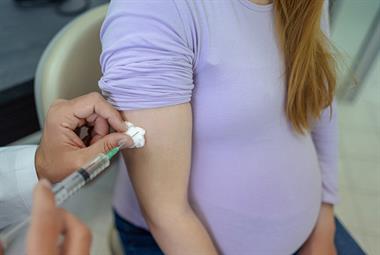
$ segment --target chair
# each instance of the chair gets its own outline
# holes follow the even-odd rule
[[[100,28],[106,14],[108,5],[104,5],[93,9],[76,18],[62,29],[52,40],[44,52],[39,62],[35,78],[35,98],[40,126],[42,127],[46,115],[50,105],[58,98],[69,99],[95,91],[98,91],[98,81],[101,76],[99,61],[101,50],[99,35]],[[114,227],[111,227],[109,235],[109,243],[112,254],[123,254],[122,249],[118,235]]]
[[[107,5],[104,5],[87,12],[75,19],[61,30],[52,40],[44,52],[39,62],[35,78],[35,97],[40,125],[42,126],[45,117],[49,107],[55,99],[60,98],[69,99],[94,91],[98,90],[97,83],[101,75],[99,63],[99,58],[101,51],[99,32],[107,10]]]

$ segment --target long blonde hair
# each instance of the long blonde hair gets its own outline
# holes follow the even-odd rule
[[[303,133],[310,128],[310,120],[319,118],[323,109],[330,106],[334,98],[336,83],[336,63],[332,54],[328,40],[321,29],[320,24],[323,8],[324,0],[274,0],[274,13],[277,32],[280,45],[283,51],[285,63],[285,74],[287,89],[287,93],[285,109],[287,117],[295,130],[300,133]]]

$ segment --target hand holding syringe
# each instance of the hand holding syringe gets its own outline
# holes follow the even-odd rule
[[[65,200],[86,184],[94,179],[110,165],[110,161],[112,157],[118,153],[120,149],[123,145],[121,145],[104,154],[100,154],[94,159],[75,172],[53,187],[53,192],[55,193],[55,197],[57,205],[61,205]],[[140,148],[144,146],[145,142],[144,136],[145,134],[145,130],[141,128],[134,126],[131,122],[127,122],[128,131],[126,133],[133,139],[134,143],[133,148]]]
[[[98,177],[110,164],[110,160],[119,152],[123,146],[122,144],[104,154],[102,153],[97,156],[92,160],[57,184],[53,188],[53,192],[55,195],[56,204],[59,206],[77,191],[90,182]],[[30,219],[29,217],[16,225],[12,226],[1,233],[0,238],[1,243],[4,249],[8,247],[20,231],[28,225]],[[130,148],[140,148],[144,146],[145,142],[144,136],[145,134],[145,130],[135,126],[131,123],[127,122],[128,130],[126,133],[133,139],[135,145]]]

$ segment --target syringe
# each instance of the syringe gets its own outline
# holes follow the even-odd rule
[[[116,147],[111,150],[105,154],[101,153],[96,156],[93,160],[86,164],[81,168],[67,177],[62,181],[57,184],[53,186],[53,191],[57,205],[61,205],[65,201],[77,191],[85,185],[94,179],[110,165],[110,160],[113,156],[119,152],[120,147]]]
[[[76,192],[88,183],[93,180],[109,166],[111,158],[119,152],[122,145],[112,149],[105,154],[101,153],[92,160],[57,184],[53,188],[53,193],[55,194],[56,204],[60,205]],[[30,217],[26,218],[26,219],[14,226],[10,226],[9,228],[4,230],[0,235],[0,241],[2,246],[5,251],[17,235],[20,230],[25,228],[30,221]]]

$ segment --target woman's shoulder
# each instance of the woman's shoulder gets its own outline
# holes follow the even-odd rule
[[[150,15],[154,14],[162,19],[175,18],[181,18],[183,22],[189,22],[199,18],[204,11],[203,10],[207,8],[207,4],[204,4],[204,1],[184,0],[112,0],[109,5],[108,12],[108,16],[116,14],[128,14],[137,15],[141,14]]]
[[[192,49],[196,44],[194,39],[199,37],[199,33],[203,26],[203,8],[202,1],[195,0],[112,0],[109,6],[106,18],[102,26],[101,37],[103,37],[104,32],[111,29],[120,31],[125,33],[129,29],[144,30],[146,28],[159,30],[163,33],[169,33],[174,32],[185,41]]]

